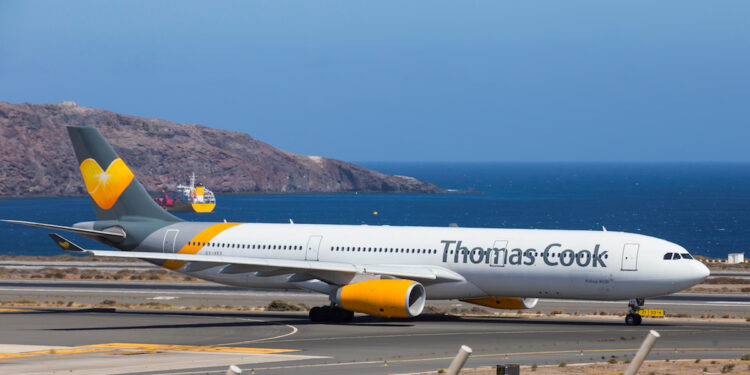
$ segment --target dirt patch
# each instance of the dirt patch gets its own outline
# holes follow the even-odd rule
[[[311,307],[303,303],[299,303],[299,304],[283,300],[274,300],[265,307],[265,311],[309,311]]]
[[[148,263],[136,258],[107,257],[84,255],[74,255],[65,253],[67,254],[63,254],[52,256],[32,256],[0,255],[0,261],[26,261],[49,262],[107,262],[130,263],[140,263],[145,264]]]
[[[58,308],[81,309],[97,308],[147,310],[156,310],[217,311],[267,311],[265,306],[240,306],[220,305],[206,306],[208,305],[192,306],[177,306],[167,303],[154,302],[134,304],[125,304],[119,303],[114,300],[106,299],[97,304],[81,303],[73,301],[60,301],[12,300],[0,301],[0,306],[5,307],[45,308]]]
[[[204,281],[193,277],[164,269],[151,269],[145,270],[123,269],[110,271],[85,268],[81,269],[74,267],[47,267],[39,269],[17,268],[11,266],[9,267],[0,267],[0,278],[5,279],[43,279],[66,280],[124,280],[147,281]]]
[[[669,374],[673,375],[714,374],[750,374],[750,361],[737,359],[729,360],[699,360],[657,361],[645,361],[639,370],[637,374],[662,375]],[[554,375],[559,374],[605,374],[618,375],[622,374],[629,364],[615,359],[608,362],[588,364],[567,364],[563,363],[551,366],[520,366],[520,373],[525,374]],[[496,375],[496,368],[464,369],[459,373],[463,375]],[[439,374],[443,372],[438,371],[419,373],[426,375]]]

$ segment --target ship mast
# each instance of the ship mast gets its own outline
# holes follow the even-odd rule
[[[194,188],[195,184],[195,173],[193,172],[190,178],[190,185],[191,189]]]

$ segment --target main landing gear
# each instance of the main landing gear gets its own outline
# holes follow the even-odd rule
[[[311,321],[316,322],[351,322],[354,316],[354,312],[346,310],[336,306],[333,305],[329,306],[317,306],[312,308],[309,312],[309,317]]]
[[[646,300],[642,298],[635,298],[630,300],[628,306],[629,308],[629,312],[626,316],[625,321],[626,325],[640,325],[642,321],[642,317],[637,313],[643,306]]]

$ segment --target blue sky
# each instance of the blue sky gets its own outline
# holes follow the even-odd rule
[[[512,2],[295,1],[232,2],[108,1],[4,1],[0,2],[0,101],[41,103],[73,100],[83,105],[124,113],[242,131],[280,148],[299,153],[359,161],[750,161],[750,2],[746,1],[546,1]]]

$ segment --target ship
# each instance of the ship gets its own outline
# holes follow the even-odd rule
[[[154,197],[153,200],[163,208],[169,211],[185,212],[208,213],[212,212],[216,205],[216,201],[214,193],[203,185],[195,182],[195,172],[190,176],[189,185],[178,184],[177,188],[177,194],[175,198],[170,197],[165,191],[163,197]]]

